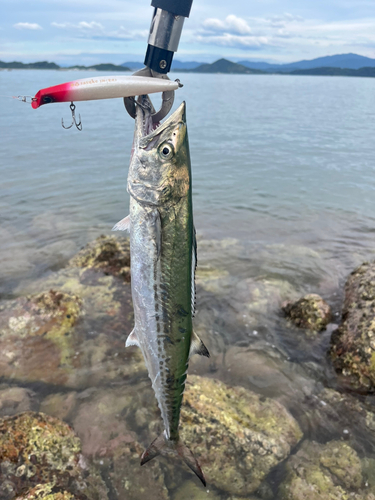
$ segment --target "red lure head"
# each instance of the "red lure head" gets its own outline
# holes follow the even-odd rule
[[[36,109],[42,105],[55,102],[64,102],[71,101],[70,95],[71,83],[70,82],[39,90],[35,96],[32,102],[32,108]]]

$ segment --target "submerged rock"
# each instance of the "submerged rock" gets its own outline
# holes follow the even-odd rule
[[[109,274],[122,277],[125,281],[130,282],[130,246],[128,238],[102,235],[94,241],[88,244],[75,256],[71,259],[69,265],[73,267],[79,267],[89,269],[97,269]]]
[[[374,406],[350,394],[342,393],[329,388],[325,388],[319,392],[301,401],[298,419],[302,429],[321,440],[346,439],[356,451],[364,454],[375,452],[375,419]]]
[[[32,400],[35,395],[32,391],[24,388],[18,387],[7,387],[9,388],[0,389],[0,417],[10,416],[26,411],[31,410],[33,405],[33,400]]]
[[[208,483],[232,495],[245,496],[255,492],[271,469],[287,457],[294,446],[298,443],[302,436],[301,430],[294,419],[281,404],[253,393],[241,387],[230,387],[219,381],[196,376],[189,376],[181,418],[181,437],[192,450],[200,462]]]
[[[82,301],[77,295],[51,289],[48,291],[6,302],[0,306],[0,375],[5,377],[56,383],[64,383],[68,377],[67,371],[62,368],[74,356],[75,342],[73,331],[82,313]]]
[[[81,454],[81,447],[79,439],[68,425],[52,417],[39,413],[27,412],[16,416],[0,419],[0,498],[6,500],[12,500],[16,495],[24,494],[18,498],[33,499],[64,500],[69,498],[84,500],[105,500],[107,496],[107,489],[98,474],[86,464]]]
[[[140,395],[143,400],[143,406],[135,407],[136,395],[143,388],[139,386],[133,387],[124,385],[120,388],[105,389],[77,395],[77,408],[73,423],[74,428],[82,442],[82,449],[85,456],[100,462],[105,471],[112,488],[116,493],[118,499],[131,500],[137,500],[141,498],[157,500],[168,500],[168,492],[164,483],[164,476],[159,459],[154,460],[145,467],[140,467],[140,457],[145,448],[139,443],[139,436],[133,429],[138,425],[143,425],[139,414],[144,408],[150,413],[150,401],[155,401],[151,388],[148,384]],[[140,421],[135,421],[130,417],[134,416]],[[154,408],[151,404],[151,413]]]
[[[69,267],[33,283],[29,296],[1,303],[0,308],[0,376],[25,381],[36,381],[79,389],[84,387],[103,384],[109,381],[127,379],[145,371],[142,355],[139,350],[125,349],[124,345],[126,337],[133,328],[133,312],[130,287],[121,276],[114,276],[100,268]]]
[[[331,308],[318,294],[308,294],[301,298],[295,302],[288,302],[282,305],[282,309],[284,312],[286,317],[290,319],[296,327],[307,329],[316,332],[324,330],[330,321],[332,316]]]
[[[335,369],[351,387],[363,391],[375,391],[375,262],[363,264],[351,273],[345,285],[345,298],[342,316],[343,322],[331,337],[331,346],[330,353]]]
[[[374,500],[373,492],[365,489],[361,461],[356,452],[346,443],[342,441],[332,441],[324,445],[315,442],[305,441],[297,453],[289,459],[286,465],[287,475],[279,490],[281,500],[346,500],[350,499],[357,500]]]

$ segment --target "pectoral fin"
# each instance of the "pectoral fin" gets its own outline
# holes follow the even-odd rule
[[[130,231],[130,214],[113,226],[112,231],[123,231],[127,230]]]
[[[190,357],[195,354],[198,354],[203,356],[210,357],[209,351],[208,350],[201,339],[198,336],[194,331],[191,338],[191,343],[189,357]]]
[[[135,330],[133,330],[128,337],[126,341],[125,347],[134,346],[140,347],[138,339],[136,335]]]

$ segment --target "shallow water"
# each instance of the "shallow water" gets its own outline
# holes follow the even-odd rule
[[[279,399],[298,419],[306,437],[324,441],[325,415],[311,416],[309,412],[323,387],[336,387],[336,379],[326,354],[333,325],[317,338],[309,338],[290,329],[279,313],[281,301],[311,292],[321,294],[332,306],[338,324],[345,279],[355,266],[375,256],[374,238],[375,230],[375,143],[373,136],[375,121],[375,79],[354,78],[172,74],[185,84],[176,94],[175,109],[182,100],[186,100],[193,175],[193,201],[198,240],[198,303],[197,326],[213,354],[210,363],[200,360],[193,361],[192,370],[247,387],[263,395]],[[134,125],[120,99],[76,104],[82,118],[83,132],[61,129],[60,118],[68,121],[70,114],[68,104],[47,105],[35,111],[28,105],[1,96],[0,134],[0,173],[2,193],[0,200],[0,296],[4,299],[24,294],[36,280],[60,269],[79,248],[101,234],[110,234],[110,228],[127,213],[129,199],[125,186]],[[40,88],[87,76],[88,72],[22,71],[1,72],[0,77],[0,95],[35,94]],[[367,454],[373,451],[365,430],[357,428],[354,437]],[[347,422],[339,420],[328,432],[328,438],[340,437]]]

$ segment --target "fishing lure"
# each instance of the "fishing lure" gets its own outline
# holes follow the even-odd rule
[[[39,90],[31,100],[32,109],[36,109],[45,104],[59,102],[67,102],[130,97],[132,96],[176,90],[179,86],[178,82],[167,79],[139,76],[122,76],[101,76],[77,80]]]

